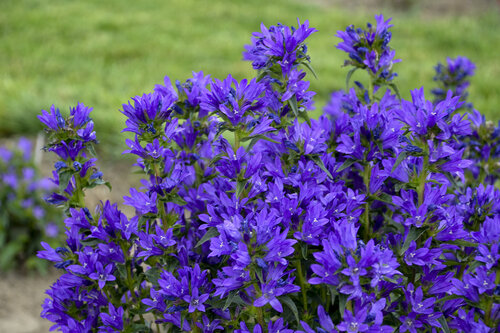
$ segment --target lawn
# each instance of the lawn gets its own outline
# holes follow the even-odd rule
[[[320,31],[310,36],[309,47],[312,64],[319,76],[317,80],[311,77],[312,89],[318,93],[316,117],[328,99],[331,91],[345,87],[346,69],[341,66],[346,55],[335,48],[335,32],[349,24],[362,25],[380,11],[350,11],[318,2],[275,0],[234,0],[218,1],[168,0],[130,1],[116,0],[68,1],[2,0],[0,7],[0,136],[36,133],[40,128],[35,115],[54,104],[64,110],[79,101],[94,107],[94,116],[99,138],[109,147],[121,146],[116,151],[123,149],[122,137],[116,135],[123,126],[124,120],[119,112],[121,105],[131,97],[149,91],[167,75],[174,79],[185,80],[194,69],[222,79],[230,73],[238,79],[253,76],[253,71],[249,63],[241,61],[243,45],[248,43],[252,32],[258,30],[261,22],[269,25],[277,23],[294,24],[297,18],[308,21]],[[384,15],[394,17],[393,39],[392,44],[398,57],[404,60],[395,68],[399,75],[397,82],[404,97],[409,97],[409,89],[425,85],[428,92],[432,86],[433,65],[449,56],[465,55],[474,61],[478,68],[470,89],[470,98],[476,108],[495,121],[500,120],[500,55],[500,17],[496,9],[484,13],[460,16],[439,14],[429,15],[418,11],[404,12],[384,11]]]

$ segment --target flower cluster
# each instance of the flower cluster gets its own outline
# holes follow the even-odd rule
[[[389,43],[392,37],[392,33],[388,30],[394,25],[390,24],[391,19],[385,20],[382,15],[375,16],[376,24],[376,28],[370,23],[367,24],[367,29],[356,28],[352,25],[348,26],[345,31],[338,31],[336,36],[343,40],[337,46],[337,48],[346,52],[349,56],[349,60],[345,60],[345,66],[349,65],[354,66],[354,69],[366,69],[371,76],[377,78],[378,84],[382,84],[392,81],[397,74],[392,71],[393,64],[399,62],[399,59],[394,59],[395,55],[395,51],[389,47]]]
[[[36,258],[37,251],[41,249],[40,241],[48,242],[54,245],[58,243],[63,217],[59,210],[55,209],[46,203],[43,198],[54,190],[55,186],[49,179],[41,177],[37,166],[34,160],[32,142],[26,138],[21,138],[14,147],[0,146],[0,271],[4,272],[14,268],[36,269],[42,272],[46,270],[46,266]]]
[[[499,329],[500,317],[499,293],[500,191],[491,185],[478,184],[478,178],[468,172],[484,155],[473,155],[462,139],[475,136],[474,122],[457,112],[464,103],[450,91],[438,104],[427,100],[422,89],[413,90],[411,100],[402,100],[382,87],[392,80],[393,51],[389,47],[389,21],[377,15],[377,27],[363,31],[350,28],[342,36],[344,49],[351,45],[350,63],[371,73],[369,84],[334,93],[321,118],[312,121],[307,115],[313,93],[309,91],[305,73],[297,68],[308,60],[304,40],[314,31],[306,23],[294,28],[277,25],[256,34],[243,56],[258,70],[257,79],[239,81],[229,76],[224,80],[212,79],[201,72],[174,87],[168,77],[150,93],[137,97],[123,107],[127,129],[136,136],[126,142],[144,176],[141,188],[132,188],[123,201],[136,210],[132,217],[122,213],[116,204],[105,202],[93,214],[75,196],[93,184],[84,173],[59,188],[65,198],[67,235],[66,246],[55,249],[48,246],[38,255],[55,263],[64,273],[50,289],[41,314],[64,332],[178,332],[395,332],[439,331],[482,332]],[[48,148],[58,153],[58,147],[92,142],[77,135],[86,124],[71,119],[88,119],[87,109],[79,106],[68,120],[54,112],[41,118],[56,135]],[[73,155],[59,155],[65,164],[87,158],[82,150]]]
[[[438,83],[438,87],[433,89],[432,92],[435,96],[435,102],[444,99],[448,90],[452,90],[453,95],[462,97],[460,98],[465,101],[468,95],[466,90],[470,84],[469,77],[474,76],[476,65],[467,58],[463,56],[459,56],[455,59],[447,58],[446,66],[440,63],[435,66],[436,74],[433,80]],[[466,102],[465,106],[469,109],[472,109],[472,104]]]

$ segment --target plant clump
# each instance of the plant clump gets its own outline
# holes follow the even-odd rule
[[[476,110],[464,114],[464,90],[448,90],[434,102],[427,100],[423,88],[412,90],[410,100],[401,100],[395,84],[395,52],[389,47],[391,24],[380,15],[365,30],[351,27],[336,34],[343,40],[337,47],[350,55],[345,65],[366,73],[366,80],[349,87],[354,70],[349,71],[346,90],[334,92],[320,119],[309,119],[314,93],[310,91],[306,73],[313,73],[305,39],[316,31],[306,22],[292,28],[280,24],[255,32],[243,55],[258,72],[252,80],[214,79],[200,71],[184,82],[172,84],[168,77],[151,91],[123,105],[127,131],[133,133],[125,153],[137,156],[137,166],[144,175],[141,188],[131,188],[123,202],[136,210],[130,218],[108,201],[90,213],[83,196],[88,188],[105,183],[91,156],[95,135],[88,108],[80,104],[65,118],[54,108],[40,116],[50,134],[49,149],[61,158],[56,174],[60,187],[52,201],[66,209],[67,240],[63,251],[47,248],[38,255],[55,263],[63,273],[48,291],[41,315],[64,332],[217,332],[417,332],[429,331],[488,332],[499,328],[499,290],[500,192],[494,185],[499,176],[497,128],[486,122]],[[453,85],[436,78],[447,86],[465,87],[463,82]],[[439,73],[455,70],[439,67]]]

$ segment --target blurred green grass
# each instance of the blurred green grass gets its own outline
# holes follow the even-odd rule
[[[381,12],[393,18],[393,46],[402,62],[396,65],[397,81],[403,97],[409,98],[409,90],[425,85],[427,93],[431,88],[435,64],[449,56],[465,55],[476,63],[478,67],[470,89],[470,99],[479,110],[495,121],[500,119],[500,37],[500,17],[497,9],[482,13],[458,16],[439,13],[430,16],[419,11],[397,12],[390,9],[373,11],[352,11],[315,2],[280,0],[228,0],[224,1],[162,0],[134,1],[112,0],[69,1],[1,0],[0,5],[0,136],[35,133],[41,128],[35,115],[54,104],[64,110],[79,101],[95,108],[93,113],[99,138],[109,150],[118,152],[123,149],[123,137],[119,133],[125,122],[118,109],[132,97],[149,91],[167,75],[174,79],[185,80],[194,71],[202,70],[213,77],[224,78],[230,73],[238,79],[254,75],[250,63],[241,61],[243,45],[248,43],[252,32],[259,30],[261,21],[268,26],[277,23],[296,24],[296,19],[307,20],[320,31],[309,37],[309,52],[319,79],[311,78],[311,89],[317,92],[315,116],[319,115],[332,90],[344,88],[347,69],[342,67],[345,55],[334,47],[338,41],[334,33],[350,24],[362,26],[368,21],[374,22],[373,15]]]

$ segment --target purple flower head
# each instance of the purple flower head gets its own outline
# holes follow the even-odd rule
[[[201,104],[202,109],[209,113],[215,112],[226,121],[235,126],[241,123],[247,123],[248,119],[257,114],[260,114],[265,112],[267,102],[264,94],[265,90],[265,86],[254,79],[248,81],[245,79],[239,82],[230,75],[223,81],[216,79],[210,84],[211,91],[203,96]]]
[[[151,94],[145,94],[132,99],[134,103],[123,104],[123,109],[122,113],[127,117],[126,124],[127,127],[122,131],[129,131],[141,136],[145,133],[149,133],[154,136],[159,136],[162,132],[162,126],[167,120],[172,112],[171,108],[177,99],[177,95],[168,94],[164,95],[161,93],[153,93]]]
[[[176,83],[181,99],[181,101],[185,94],[186,101],[190,107],[194,108],[200,105],[203,97],[208,91],[207,86],[211,81],[210,75],[205,76],[202,70],[199,72],[193,72],[192,78],[187,79],[185,83],[176,82]],[[207,113],[200,109],[199,116],[201,118],[206,117]]]
[[[123,321],[124,311],[123,307],[115,308],[113,304],[109,302],[108,310],[109,308],[109,313],[101,312],[100,314],[104,327],[100,327],[100,329],[105,329],[110,328],[113,332],[116,330],[120,331],[123,330]]]
[[[391,39],[392,35],[388,29],[393,26],[389,23],[391,19],[385,21],[382,15],[375,16],[377,24],[375,29],[369,22],[367,25],[367,30],[356,28],[352,25],[347,27],[345,31],[337,31],[336,37],[342,38],[342,42],[337,44],[337,48],[346,52],[349,56],[350,60],[346,60],[346,64],[349,64],[359,68],[368,68],[372,73],[385,80],[390,81],[397,75],[391,71],[393,64],[399,62],[399,59],[394,59],[395,53],[388,45]]]
[[[208,300],[210,294],[206,293],[199,296],[199,292],[198,288],[194,288],[192,291],[191,295],[186,295],[182,298],[185,302],[189,303],[189,308],[188,312],[191,313],[195,311],[198,311],[205,312],[205,307],[204,303]]]
[[[106,284],[106,282],[111,281],[115,281],[116,277],[112,274],[114,269],[113,264],[109,264],[104,267],[102,263],[98,261],[95,265],[95,271],[90,274],[89,277],[90,278],[97,281],[100,289],[103,289]]]
[[[124,198],[124,204],[131,206],[135,208],[139,214],[146,214],[150,213],[157,214],[157,192],[152,192],[149,196],[147,193],[139,192],[134,188],[130,188],[130,197],[126,196]]]
[[[432,92],[435,96],[435,101],[436,103],[443,100],[449,90],[453,91],[453,95],[460,96],[462,101],[466,101],[468,94],[467,89],[470,83],[469,81],[470,77],[474,75],[476,67],[474,63],[464,56],[459,56],[454,59],[448,57],[445,65],[439,63],[435,66],[436,74],[434,78],[438,85],[438,88],[433,89]],[[472,109],[472,104],[468,103],[466,105],[467,109]]]
[[[263,24],[261,24],[261,32],[254,33],[250,45],[245,46],[246,51],[243,54],[243,59],[251,61],[254,69],[261,69],[270,68],[277,63],[281,67],[282,73],[286,76],[292,69],[297,67],[301,63],[309,60],[307,53],[307,48],[305,41],[309,36],[318,30],[309,27],[309,23],[307,20],[302,24],[298,20],[298,28],[290,27],[279,24],[268,28]]]
[[[66,124],[65,120],[62,116],[58,108],[57,108],[53,105],[52,105],[49,112],[45,111],[47,110],[42,110],[42,115],[38,116],[38,119],[46,126],[51,130],[53,131],[57,131],[64,128]]]

